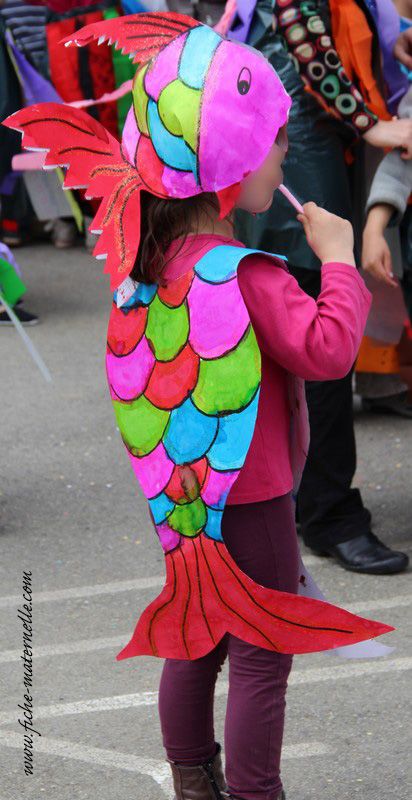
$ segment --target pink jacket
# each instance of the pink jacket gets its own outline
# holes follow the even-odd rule
[[[243,259],[238,270],[239,286],[246,304],[262,355],[262,383],[255,430],[245,463],[226,500],[230,504],[240,504],[267,500],[291,492],[293,482],[289,446],[290,415],[287,373],[292,373],[307,380],[330,380],[344,377],[350,370],[356,358],[371,303],[371,296],[357,270],[351,266],[343,263],[329,263],[322,266],[322,289],[317,301],[308,296],[284,267],[283,261],[276,262],[262,255],[253,255]],[[182,251],[168,262],[164,274],[165,280],[177,278],[193,266],[210,249],[219,244],[243,245],[239,242],[220,236],[205,234],[190,238]]]

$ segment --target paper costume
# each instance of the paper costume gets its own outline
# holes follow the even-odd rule
[[[164,286],[132,283],[132,292],[124,295],[124,281],[134,264],[139,240],[140,191],[148,191],[160,197],[185,198],[204,192],[216,192],[224,216],[234,206],[242,179],[261,165],[287,119],[291,101],[275,72],[264,58],[249,48],[228,41],[189,17],[166,14],[142,14],[93,25],[76,32],[73,42],[81,46],[95,40],[113,42],[139,64],[133,87],[133,106],[128,115],[121,145],[84,112],[48,104],[24,110],[7,119],[8,125],[24,133],[23,146],[47,149],[46,165],[67,165],[66,186],[87,186],[87,194],[104,198],[93,225],[102,232],[95,254],[106,254],[113,287],[123,284],[115,294],[108,329],[107,374],[117,422],[134,471],[149,504],[151,515],[165,554],[167,577],[164,589],[141,615],[132,639],[117,659],[143,654],[194,660],[210,651],[227,631],[253,644],[281,652],[302,653],[350,645],[392,630],[389,626],[362,618],[324,602],[264,588],[243,573],[232,559],[222,539],[221,522],[227,495],[245,460],[255,427],[261,379],[260,351],[237,281],[237,266],[249,251],[231,246],[217,246],[200,259],[191,271]]]
[[[129,112],[123,132],[122,145],[85,112],[48,102],[13,114],[5,124],[24,133],[23,147],[49,149],[45,165],[68,165],[65,188],[87,187],[87,196],[104,198],[91,229],[102,233],[94,253],[98,257],[107,257],[105,271],[111,273],[111,287],[116,289],[133,267],[139,243],[140,191],[145,190],[160,197],[184,198],[203,192],[217,192],[224,216],[234,206],[241,180],[262,163],[274,141],[279,128],[286,123],[291,101],[276,74],[261,54],[224,40],[211,29],[186,16],[167,14],[140,14],[92,24],[77,32],[67,44],[85,45],[95,40],[113,43],[139,63],[133,86],[133,105]]]
[[[146,496],[166,558],[167,580],[164,590],[141,616],[133,637],[117,658],[148,654],[179,658],[199,658],[215,646],[227,630],[240,638],[257,645],[282,652],[308,652],[352,643],[376,634],[375,624],[330,605],[261,587],[242,572],[230,556],[222,539],[221,521],[226,498],[244,462],[252,438],[257,414],[261,376],[260,352],[237,281],[237,265],[249,252],[234,246],[217,246],[207,253],[189,273],[163,287],[140,284],[128,302],[118,309],[114,299],[108,339],[107,371],[116,417],[134,471]]]

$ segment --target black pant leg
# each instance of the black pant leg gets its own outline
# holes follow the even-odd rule
[[[305,544],[319,550],[323,548],[355,537],[367,532],[370,525],[370,514],[364,507],[359,490],[351,488],[356,466],[356,445],[354,431],[352,385],[352,373],[344,378],[331,381],[315,381],[306,383],[306,395],[308,404],[311,439],[308,457],[298,497],[298,515]],[[316,298],[320,290],[320,272],[306,269],[290,267],[292,273],[306,292]]]

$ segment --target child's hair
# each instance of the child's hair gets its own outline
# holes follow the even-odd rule
[[[219,209],[217,197],[214,193],[204,193],[185,199],[164,199],[156,197],[147,192],[141,192],[141,238],[134,266],[130,274],[131,278],[138,282],[149,283],[162,283],[162,273],[166,265],[165,253],[174,239],[182,237],[182,241],[178,253],[182,248],[189,234],[198,232],[200,218],[210,215],[211,210],[215,211]]]

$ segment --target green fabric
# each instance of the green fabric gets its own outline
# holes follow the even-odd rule
[[[6,301],[12,308],[27,289],[16,272],[13,266],[7,261],[1,258],[0,259],[0,290]]]
[[[126,81],[132,79],[136,71],[136,65],[134,65],[127,55],[122,54],[120,50],[116,50],[112,45],[112,59],[116,88]],[[132,97],[130,92],[117,100],[118,119],[119,135],[121,136],[127,114],[132,102]],[[109,8],[102,11],[104,19],[112,19],[120,16],[115,8]]]

